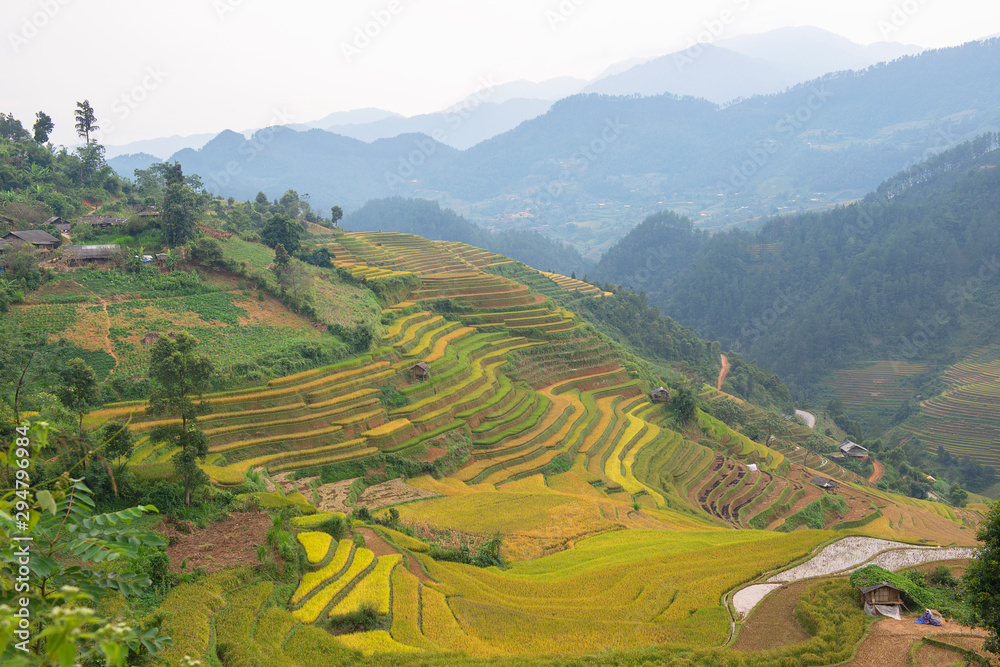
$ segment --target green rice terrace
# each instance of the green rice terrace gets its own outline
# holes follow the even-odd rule
[[[734,639],[733,592],[806,558],[815,550],[850,534],[882,539],[882,550],[917,545],[972,545],[981,513],[890,494],[804,445],[815,434],[798,423],[764,445],[711,416],[716,401],[737,400],[704,383],[693,382],[691,419],[681,419],[674,404],[654,402],[649,393],[660,383],[645,364],[580,317],[579,300],[618,298],[584,281],[546,273],[474,247],[403,234],[347,232],[319,238],[345,282],[316,273],[317,286],[346,327],[369,323],[377,334],[367,349],[334,363],[258,381],[237,372],[239,357],[268,358],[293,345],[319,344],[325,332],[226,271],[209,271],[193,294],[159,296],[146,285],[113,284],[99,271],[68,273],[19,306],[0,324],[67,340],[92,358],[103,358],[102,376],[138,381],[158,335],[186,331],[199,338],[201,350],[244,386],[199,397],[209,410],[197,419],[208,451],[200,466],[216,488],[275,516],[230,537],[259,551],[245,560],[223,557],[223,528],[174,534],[174,554],[211,572],[175,588],[161,601],[161,629],[175,641],[159,657],[174,665],[187,656],[215,665],[466,664],[675,664],[717,664]],[[799,604],[820,623],[800,641],[753,648],[743,664],[826,664],[850,658],[865,629],[864,615],[841,579],[812,584]],[[180,422],[147,414],[144,400],[110,402],[82,419],[85,429],[124,421],[138,440],[126,468],[142,481],[174,480],[174,449],[149,438],[154,431]],[[971,363],[954,371],[955,389],[922,407],[928,416],[941,400],[966,405],[993,400],[985,387],[1000,376],[1000,366]],[[871,383],[896,393],[891,374],[880,366],[862,381],[843,371],[838,387],[847,400],[863,402]],[[234,238],[219,245],[258,271],[270,271],[272,251]],[[965,421],[966,429],[946,444],[957,451],[988,444],[977,422]],[[816,485],[817,475],[833,481],[832,489]],[[207,553],[233,567],[215,568]],[[744,402],[751,418],[765,412]],[[261,561],[278,568],[263,577]],[[187,548],[204,531],[207,542]]]
[[[1000,467],[1000,437],[997,432],[1000,427],[1000,364],[995,350],[986,349],[975,352],[966,359],[948,368],[943,375],[948,388],[939,395],[921,400],[919,415],[902,427],[908,432],[917,436],[935,451],[939,446],[955,457],[967,456],[993,467]]]

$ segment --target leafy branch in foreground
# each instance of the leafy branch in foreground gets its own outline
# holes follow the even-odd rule
[[[92,657],[103,657],[108,665],[122,665],[130,650],[137,652],[144,648],[154,655],[171,640],[152,627],[144,631],[100,617],[87,605],[113,590],[131,596],[151,584],[149,578],[131,573],[129,564],[138,558],[141,545],[165,546],[165,539],[154,531],[139,531],[131,522],[146,513],[158,511],[152,506],[139,506],[117,512],[95,515],[91,489],[65,472],[55,480],[32,484],[31,474],[36,471],[35,464],[48,442],[48,424],[41,422],[17,428],[17,436],[6,452],[0,452],[0,467],[4,472],[0,498],[0,662],[6,665],[74,665]],[[124,566],[110,565],[121,560]]]

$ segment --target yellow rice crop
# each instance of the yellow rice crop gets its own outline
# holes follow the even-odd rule
[[[432,363],[444,358],[446,348],[450,343],[467,335],[475,333],[475,329],[471,327],[462,327],[443,336],[437,340],[431,352],[424,360],[427,363]]]
[[[610,645],[623,646],[668,642],[723,643],[729,630],[726,611],[718,604],[724,591],[803,555],[830,535],[820,531],[802,531],[786,535],[753,531],[680,532],[631,530],[607,534],[579,542],[574,549],[543,558],[514,564],[511,569],[503,572],[420,558],[432,576],[460,593],[450,604],[462,626],[501,651],[519,654],[539,652],[582,653],[595,651]]]
[[[375,568],[359,582],[355,585],[353,589],[332,608],[329,615],[334,616],[345,614],[357,611],[366,603],[370,604],[377,610],[379,614],[386,615],[390,614],[390,576],[393,569],[400,562],[401,558],[400,554],[385,555],[378,558]]]
[[[421,652],[418,648],[397,642],[384,630],[375,630],[366,632],[336,636],[337,641],[352,649],[360,651],[365,655],[382,654],[389,654],[412,653]]]
[[[310,516],[293,517],[290,521],[294,527],[302,529],[306,529],[315,527],[334,517],[346,518],[345,514],[338,512],[319,512]]]
[[[298,534],[297,538],[304,545],[309,563],[314,564],[321,562],[325,557],[329,550],[332,540],[332,536],[326,533],[318,532],[307,532]]]
[[[282,434],[263,437],[247,440],[243,440],[223,445],[214,446],[209,449],[214,453],[223,453],[228,451],[240,449],[257,445],[317,437],[323,435],[328,435],[343,430],[340,426],[327,427],[327,428],[312,430],[303,433],[293,434]]]
[[[392,421],[370,430],[363,432],[360,436],[369,438],[388,435],[407,428],[413,428],[411,423],[408,419],[403,418]]]
[[[317,620],[322,611],[330,602],[339,593],[362,572],[370,566],[374,559],[374,554],[368,549],[358,549],[350,566],[344,574],[324,587],[304,604],[301,608],[293,610],[293,614],[302,622],[311,624]]]
[[[429,551],[429,545],[422,541],[400,532],[388,528],[378,527],[376,531],[387,537],[401,547],[416,552],[425,552]]]
[[[422,615],[424,632],[428,640],[446,649],[462,652],[474,656],[485,656],[494,655],[498,652],[476,638],[465,633],[453,614],[444,595],[436,590],[425,586],[422,590]]]
[[[214,481],[220,484],[228,486],[239,485],[245,481],[243,472],[239,470],[227,467],[220,467],[206,464],[202,464],[198,466]]]
[[[419,626],[419,590],[421,585],[417,578],[403,567],[399,567],[394,570],[391,578],[392,590],[392,619],[391,634],[396,641],[413,646],[430,649],[436,648],[421,632]]]
[[[303,459],[308,458],[312,455],[318,455],[323,453],[349,449],[364,442],[361,438],[340,443],[302,450],[293,450],[255,457],[232,464],[227,468],[237,471],[242,472],[287,458]]]
[[[578,451],[583,453],[588,452],[593,445],[598,441],[608,428],[614,415],[612,403],[620,397],[615,396],[609,396],[597,400],[596,404],[600,413],[600,419],[595,427],[587,436]]]
[[[341,540],[331,562],[320,570],[304,574],[299,586],[292,597],[291,603],[295,604],[302,599],[319,585],[340,571],[347,563],[351,555],[353,544],[350,540]]]

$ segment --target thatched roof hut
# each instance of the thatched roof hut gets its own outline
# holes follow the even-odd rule
[[[662,386],[653,390],[650,395],[653,402],[660,403],[665,403],[669,401],[672,395],[670,390]]]
[[[832,489],[838,487],[839,483],[834,480],[821,476],[815,476],[811,481],[811,483],[821,488],[828,489]]]

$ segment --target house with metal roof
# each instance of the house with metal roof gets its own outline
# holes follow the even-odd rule
[[[107,244],[105,245],[84,245],[66,246],[62,248],[63,257],[67,259],[71,265],[74,264],[92,263],[96,262],[101,263],[111,261],[121,252],[121,247],[117,244]]]
[[[41,230],[27,230],[25,231],[13,231],[4,236],[2,239],[12,245],[28,245],[46,250],[51,250],[58,246],[60,242],[57,238],[46,232]]]

